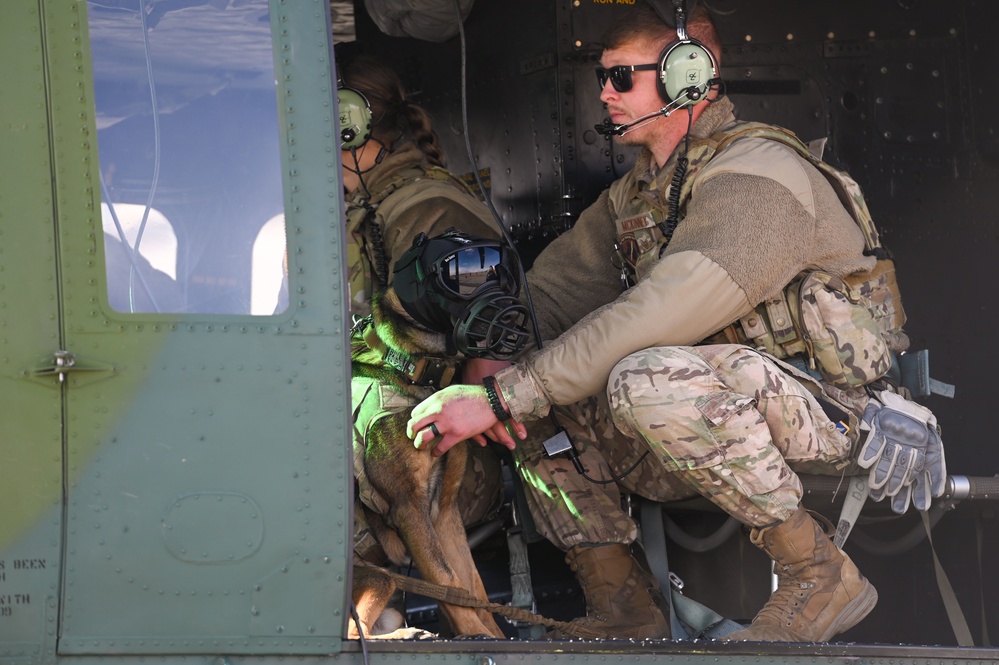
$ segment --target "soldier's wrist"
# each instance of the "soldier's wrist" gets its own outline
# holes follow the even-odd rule
[[[500,422],[504,422],[510,419],[511,414],[504,404],[501,396],[496,387],[496,380],[494,376],[483,377],[483,383],[489,403],[492,409],[494,414]]]

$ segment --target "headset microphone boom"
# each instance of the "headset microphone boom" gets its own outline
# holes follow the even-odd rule
[[[642,116],[639,118],[624,124],[612,124],[609,118],[605,118],[603,123],[595,126],[595,130],[606,138],[613,136],[623,136],[628,133],[653,122],[661,117],[667,117],[684,105],[671,102],[655,112]]]

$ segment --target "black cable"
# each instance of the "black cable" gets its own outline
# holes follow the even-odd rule
[[[506,228],[482,182],[469,137],[467,110],[467,54],[465,33],[459,0],[455,0],[459,32],[461,59],[461,105],[463,130],[467,156],[482,197],[489,209],[506,242],[512,251],[516,252],[514,241]],[[531,293],[523,263],[518,261],[521,281],[523,288],[527,307],[530,313],[533,332],[537,349],[542,349],[543,343]],[[612,482],[610,481],[598,481],[589,477],[579,461],[579,456],[570,440],[569,459],[580,474],[593,482]],[[561,432],[565,430],[558,421],[552,408],[549,412],[549,418],[557,431]]]
[[[369,205],[368,201],[364,200],[362,204],[367,209],[366,220],[362,225],[367,227],[370,233],[372,242],[372,250],[374,255],[375,263],[374,268],[379,282],[379,286],[383,289],[387,287],[388,269],[388,265],[383,234],[382,229],[375,216],[375,209]]]
[[[688,163],[687,155],[689,151],[690,132],[692,127],[693,106],[688,106],[688,128],[685,136],[684,151],[677,161],[677,165],[674,171],[667,203],[668,209],[667,219],[657,225],[664,237],[664,241],[661,252],[667,247],[679,222],[679,212],[682,188],[686,175]],[[630,468],[621,474],[605,481],[592,478],[583,471],[579,471],[583,477],[597,484],[608,484],[619,481],[636,469],[649,453],[647,449]],[[577,464],[577,460],[575,458],[572,463]],[[578,464],[577,470],[582,467]]]
[[[678,158],[671,183],[667,204],[668,214],[666,220],[657,224],[664,238],[663,249],[668,245],[678,224],[681,191],[686,175],[688,164],[686,153]]]
[[[354,603],[351,600],[350,611],[351,616],[355,622],[356,629],[357,628],[361,645],[364,665],[370,665],[367,641]]]
[[[709,535],[700,537],[689,534],[667,515],[663,514],[666,534],[679,546],[689,551],[701,553],[713,550],[720,546],[741,528],[742,524],[735,517],[729,516],[718,529]]]
[[[501,219],[484,187],[474,155],[469,137],[467,111],[467,54],[465,33],[459,0],[455,0],[459,32],[461,59],[461,100],[462,120],[467,156],[480,192],[511,251],[516,251],[513,240]],[[583,466],[573,443],[569,438],[570,446],[566,453],[577,472],[590,482],[603,485],[617,482],[633,472],[649,453],[648,449],[628,470],[605,481],[591,477]],[[526,275],[522,262],[518,262],[520,266],[520,273],[528,308],[531,314],[531,320],[537,348],[541,349],[543,345],[542,339]],[[558,432],[565,431],[555,416],[554,409],[549,409],[549,418]],[[684,155],[689,147],[689,124]],[[684,166],[680,186],[686,171],[686,157],[683,157]],[[675,188],[679,197],[680,185]],[[688,110],[692,122],[692,108]]]
[[[592,478],[585,470],[581,470],[581,463],[577,469],[583,477],[593,483],[603,485],[615,483],[624,478],[636,469],[643,460],[648,456],[650,451],[646,450],[632,466],[622,473],[607,480],[603,480]]]
[[[688,167],[689,140],[692,124],[693,106],[688,106],[688,128],[686,133],[683,154],[678,157],[677,164],[671,182],[667,203],[667,219],[663,222],[656,224],[664,237],[664,242],[660,251],[660,256],[670,242],[679,222],[679,211],[681,200],[681,194]]]
[[[460,41],[461,65],[461,105],[463,132],[467,155],[476,182],[479,188],[480,193],[506,242],[512,251],[516,252],[514,241],[505,226],[484,186],[471,145],[468,128],[467,105],[467,58],[466,41],[460,4],[459,0],[455,0]],[[542,340],[539,326],[536,319],[533,302],[522,261],[518,261],[520,268],[520,276],[528,308],[531,313],[531,320],[537,348],[542,348]]]
[[[918,524],[909,532],[889,541],[881,540],[864,532],[863,529],[855,527],[850,535],[849,541],[860,549],[881,556],[898,556],[910,550],[927,538],[927,534],[922,525]],[[934,503],[928,511],[931,527],[934,527],[947,512],[939,503]]]

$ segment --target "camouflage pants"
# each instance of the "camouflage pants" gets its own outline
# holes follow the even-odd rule
[[[411,409],[433,391],[427,388],[418,398],[399,391],[395,386],[364,378],[353,378],[352,384],[353,439],[354,471],[357,489],[354,511],[354,553],[364,557],[380,547],[362,509],[362,504],[377,513],[384,515],[388,508],[383,499],[371,486],[362,469],[366,435],[372,424],[385,415]],[[500,509],[503,497],[503,483],[499,459],[493,451],[470,443],[464,477],[458,498],[458,505],[465,527],[472,526],[492,518]]]
[[[838,475],[849,462],[852,442],[833,425],[804,383],[811,380],[805,375],[793,376],[770,358],[742,345],[650,348],[625,357],[612,371],[606,393],[570,407],[571,417],[559,417],[580,450],[589,476],[599,480],[616,476],[638,463],[637,467],[616,483],[596,484],[581,477],[567,460],[544,458],[537,447],[526,448],[518,453],[518,465],[528,491],[528,502],[539,531],[564,550],[578,543],[633,542],[636,526],[620,506],[620,489],[654,500],[667,501],[702,495],[747,525],[764,526],[786,520],[799,504],[803,490],[795,471]]]

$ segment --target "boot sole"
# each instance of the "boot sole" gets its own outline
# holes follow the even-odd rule
[[[864,578],[864,586],[862,590],[851,602],[846,605],[839,615],[838,620],[831,625],[818,639],[819,642],[828,642],[833,637],[853,627],[866,617],[873,609],[877,603],[878,594],[874,586]]]

